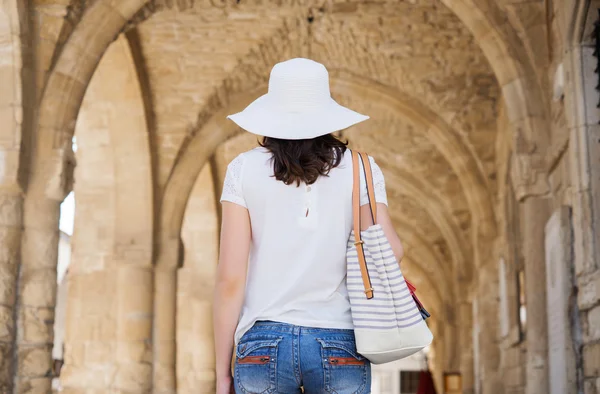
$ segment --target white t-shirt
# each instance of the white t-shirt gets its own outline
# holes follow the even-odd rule
[[[347,150],[339,166],[331,170],[328,176],[320,176],[313,185],[286,185],[274,178],[272,156],[267,149],[259,147],[238,156],[228,165],[221,201],[229,201],[247,208],[250,216],[252,235],[244,303],[235,335],[235,344],[257,320],[270,320],[311,327],[353,329],[350,311],[350,305],[346,285],[346,246],[353,225],[352,210],[352,191],[353,181],[351,152]],[[376,201],[387,204],[384,177],[378,165],[370,158],[373,175]],[[361,169],[361,205],[369,203],[363,173]]]

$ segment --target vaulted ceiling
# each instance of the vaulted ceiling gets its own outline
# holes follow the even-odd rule
[[[497,104],[500,93],[493,71],[471,34],[456,16],[438,0],[415,0],[399,2],[338,3],[322,6],[317,2],[256,2],[237,5],[198,2],[179,9],[158,8],[136,26],[148,78],[155,118],[156,148],[160,186],[166,183],[179,156],[195,133],[204,127],[217,108],[225,108],[240,93],[265,90],[269,72],[274,63],[293,57],[310,57],[325,64],[331,72],[333,97],[342,103],[371,116],[371,120],[344,132],[353,147],[366,150],[375,157],[386,175],[391,209],[399,231],[405,239],[419,239],[412,248],[414,254],[426,254],[461,277],[468,276],[472,262],[471,232],[474,213],[471,195],[474,189],[492,199],[496,188],[495,151]],[[242,134],[222,144],[215,156],[216,171],[222,177],[227,163],[239,153],[256,145],[255,136]]]

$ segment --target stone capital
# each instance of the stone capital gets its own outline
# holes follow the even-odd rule
[[[512,155],[511,162],[511,170],[510,175],[517,201],[521,201],[529,197],[546,195],[550,192],[550,188],[546,171],[544,158],[540,153],[517,154]]]
[[[73,177],[74,169],[76,164],[74,154],[71,148],[65,149],[63,148],[55,151],[57,152],[44,162],[44,176],[46,180],[44,191],[44,196],[54,201],[62,202],[66,196],[70,193],[73,187]]]

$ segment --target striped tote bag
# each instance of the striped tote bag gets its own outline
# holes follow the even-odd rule
[[[379,364],[401,359],[417,352],[431,343],[433,336],[425,321],[429,315],[414,294],[414,287],[404,279],[399,265],[381,226],[377,222],[377,213],[370,162],[367,155],[353,151],[353,230],[349,238],[347,250],[347,285],[358,352],[375,364]],[[364,231],[360,231],[360,162],[364,171],[372,217],[375,224]]]

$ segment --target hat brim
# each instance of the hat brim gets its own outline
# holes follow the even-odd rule
[[[315,109],[303,112],[287,112],[278,110],[278,106],[271,102],[269,95],[265,94],[254,101],[241,112],[226,117],[231,120],[246,131],[257,135],[281,139],[296,140],[314,138],[344,129],[370,118],[340,105],[332,99]]]

